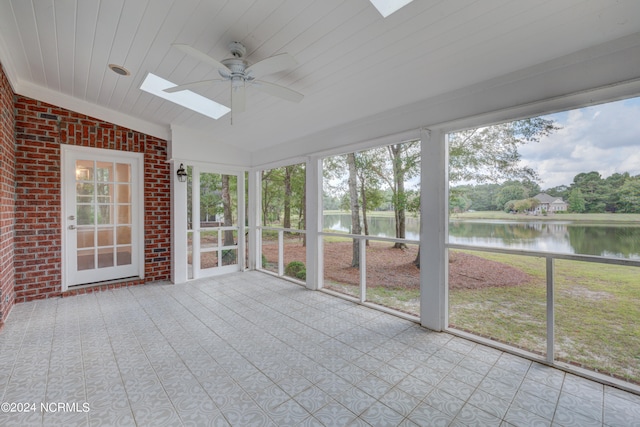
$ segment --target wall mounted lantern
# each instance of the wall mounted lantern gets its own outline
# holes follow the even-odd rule
[[[182,163],[181,163],[176,173],[177,173],[178,179],[181,182],[186,182],[187,178],[187,173]]]

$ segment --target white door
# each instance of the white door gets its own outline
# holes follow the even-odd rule
[[[79,285],[143,276],[144,271],[142,230],[143,188],[141,175],[143,158],[141,154],[106,150],[66,147],[63,152],[63,199],[63,243],[64,251],[63,288]]]
[[[188,167],[188,228],[187,232],[188,246],[189,278],[198,278],[227,273],[240,270],[244,263],[244,214],[244,210],[237,207],[244,207],[244,174],[228,174],[204,170],[199,167]]]

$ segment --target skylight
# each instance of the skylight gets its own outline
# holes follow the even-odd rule
[[[369,0],[385,19],[387,17],[414,0]]]
[[[218,119],[231,111],[229,108],[200,95],[188,90],[171,93],[164,92],[165,89],[177,86],[177,85],[151,73],[149,73],[140,87],[140,89],[187,108],[214,119]]]

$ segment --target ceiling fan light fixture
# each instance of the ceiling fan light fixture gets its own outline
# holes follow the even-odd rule
[[[234,116],[245,111],[246,100],[245,89],[253,87],[266,93],[289,101],[300,102],[305,96],[287,87],[256,79],[257,76],[267,75],[282,71],[296,66],[297,62],[293,56],[287,53],[283,53],[272,56],[250,65],[243,57],[246,53],[246,48],[239,42],[233,42],[228,45],[231,52],[232,57],[219,61],[211,57],[207,54],[188,45],[176,43],[172,45],[190,56],[214,67],[218,72],[222,79],[203,80],[179,85],[171,84],[160,89],[166,94],[175,94],[185,92],[197,87],[225,81],[230,82],[231,96],[231,122],[234,123]]]

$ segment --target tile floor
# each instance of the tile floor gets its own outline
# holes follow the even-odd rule
[[[74,297],[31,302],[15,306],[0,337],[0,402],[14,403],[13,407],[2,406],[0,426],[56,425],[137,426],[448,426],[640,426],[640,397],[446,334],[431,332],[405,320],[370,309],[257,272],[250,272],[203,280],[183,285],[155,284]]]

